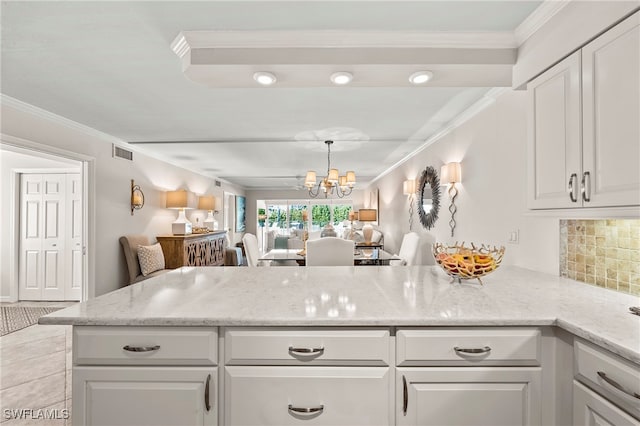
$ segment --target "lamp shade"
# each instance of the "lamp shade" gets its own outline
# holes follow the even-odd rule
[[[358,212],[358,220],[362,222],[372,222],[377,220],[377,210],[375,209],[360,209]]]
[[[330,169],[327,177],[327,181],[332,184],[337,184],[339,179],[339,173],[338,169]]]
[[[413,180],[407,180],[403,182],[403,194],[406,195],[411,195],[416,193],[416,181],[412,179]]]
[[[166,208],[173,209],[181,209],[190,208],[189,201],[190,203],[190,193],[185,190],[178,190],[174,191],[166,191]]]
[[[305,186],[309,187],[310,188],[314,186],[315,186],[316,182],[316,177],[317,179],[316,172],[314,171],[309,171],[306,173],[305,182]]]
[[[355,186],[356,182],[356,176],[354,171],[347,171],[346,173],[346,177],[347,185],[351,187]]]
[[[461,183],[461,167],[460,163],[456,162],[452,162],[447,164],[446,164],[441,167],[441,172],[440,185],[446,185],[450,183]]]
[[[204,196],[200,196],[198,200],[198,209],[205,210],[215,210],[215,196],[206,195]]]

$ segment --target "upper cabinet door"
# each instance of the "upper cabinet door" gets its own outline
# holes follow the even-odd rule
[[[640,204],[640,173],[639,169],[640,149],[640,11],[627,19],[586,46],[582,49],[583,63],[583,176],[585,183],[583,196],[584,206],[627,206]]]
[[[581,205],[579,188],[581,172],[581,92],[580,88],[581,54],[576,52],[529,83],[527,87],[529,99],[528,144],[527,160],[528,164],[528,209],[538,209],[575,207]]]

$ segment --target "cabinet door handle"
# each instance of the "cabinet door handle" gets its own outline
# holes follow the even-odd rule
[[[577,186],[576,188],[577,179],[577,175],[576,173],[572,173],[569,180],[568,187],[569,194],[571,202],[577,202],[577,196],[576,192]],[[575,179],[576,183],[573,183]]]
[[[491,348],[487,346],[482,347],[484,348],[466,348],[454,347],[454,351],[459,355],[480,355],[489,353],[491,350]]]
[[[587,171],[583,173],[583,175],[581,185],[582,198],[585,202],[589,202],[590,200],[591,191],[590,172]]]
[[[600,371],[597,371],[598,376],[604,380],[605,382],[619,391],[631,397],[638,399],[640,399],[640,394],[630,391],[627,390],[621,385],[617,382],[607,376],[604,372]]]
[[[210,395],[209,397],[210,391],[210,387],[211,375],[209,374],[206,379],[205,389],[204,396],[205,407],[207,412],[209,412],[211,408],[210,401]]]
[[[290,354],[303,355],[309,356],[312,355],[319,355],[323,354],[324,350],[324,347],[316,348],[298,348],[291,346],[290,346],[288,350]]]
[[[133,346],[127,345],[123,347],[123,350],[131,352],[149,352],[156,351],[160,349],[160,345],[150,346]]]
[[[289,404],[288,407],[288,411],[291,412],[298,414],[310,414],[319,413],[323,412],[324,408],[324,404],[317,407],[295,407],[291,404]]]
[[[406,416],[407,412],[408,404],[408,391],[406,378],[403,374],[402,378],[403,382],[403,416]]]

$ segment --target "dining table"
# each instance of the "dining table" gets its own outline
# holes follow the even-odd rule
[[[359,248],[354,251],[354,266],[376,265],[374,266],[390,265],[391,260],[402,260],[399,256],[387,252],[379,248]],[[294,262],[301,266],[305,266],[306,260],[305,253],[299,249],[272,249],[259,258],[260,261],[270,261],[275,264],[290,265]]]

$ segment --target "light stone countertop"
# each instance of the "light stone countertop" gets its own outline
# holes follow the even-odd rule
[[[523,326],[527,325],[544,326],[555,325],[635,362],[640,364],[640,316],[630,314],[628,308],[640,305],[640,298],[558,277],[516,267],[503,267],[483,278],[484,286],[473,280],[455,284],[438,266],[391,267],[387,266],[368,266],[364,267],[275,267],[267,268],[217,267],[185,267],[118,290],[42,317],[39,324],[138,326]]]

